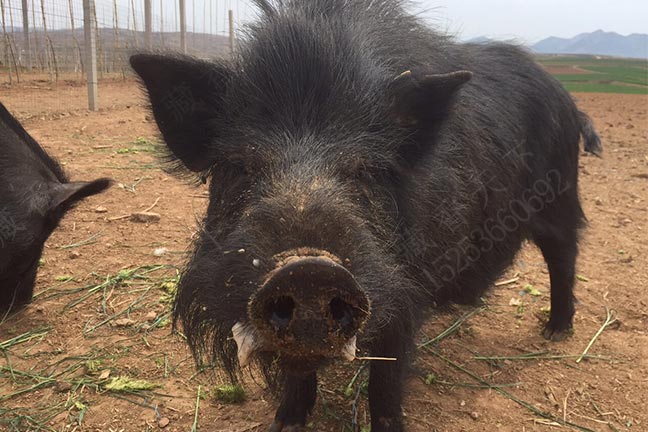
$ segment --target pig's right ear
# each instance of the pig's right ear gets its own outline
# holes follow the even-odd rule
[[[434,73],[423,68],[417,68],[403,72],[390,83],[391,105],[391,115],[394,122],[399,126],[417,128],[436,123],[444,118],[449,112],[457,94],[462,86],[472,78],[472,72],[463,70],[442,74]]]
[[[200,172],[209,169],[214,162],[211,145],[217,134],[214,125],[223,114],[222,98],[226,90],[228,70],[223,66],[185,56],[177,56],[150,54],[137,54],[130,57],[130,63],[134,71],[138,74],[147,90],[155,119],[171,153],[191,171]]]
[[[53,211],[66,210],[73,206],[80,201],[87,197],[101,193],[111,186],[113,180],[106,178],[102,178],[89,182],[52,183],[50,186],[50,201],[48,204],[48,210]]]

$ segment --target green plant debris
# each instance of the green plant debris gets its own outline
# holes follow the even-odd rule
[[[452,382],[445,380],[440,379],[436,375],[432,374],[428,374],[423,380],[426,385],[440,385],[452,387],[458,387],[480,389],[490,389],[494,387],[518,387],[523,384],[520,382],[511,383],[491,384],[486,385],[477,383],[456,382]]]
[[[209,398],[209,392],[204,389],[200,386],[198,388],[197,395],[201,400],[205,400]]]
[[[138,162],[131,160],[127,162],[128,167],[123,165],[125,164],[119,165],[103,165],[97,168],[107,168],[117,170],[158,170],[163,165],[158,162],[147,163],[143,164],[136,163]]]
[[[155,326],[158,328],[164,328],[168,327],[171,323],[171,321],[169,317],[167,316],[157,320]]]
[[[19,344],[24,343],[37,338],[41,338],[47,335],[52,329],[51,327],[40,327],[42,328],[35,329],[29,332],[26,332],[14,337],[4,341],[0,342],[0,351],[5,351]]]
[[[349,399],[353,396],[354,390],[354,388],[352,387],[347,387],[349,386],[345,387],[343,392],[345,397],[345,398]]]
[[[57,276],[55,277],[55,281],[60,282],[66,282],[71,281],[75,278],[73,276],[69,275],[60,275],[62,276]]]
[[[215,399],[221,402],[228,404],[236,404],[244,402],[246,398],[245,390],[241,386],[237,385],[222,385],[214,388],[213,394]]]
[[[545,351],[528,353],[516,356],[474,356],[475,360],[493,361],[512,360],[510,361],[521,360],[559,360],[564,359],[579,358],[581,355],[555,354]],[[599,355],[585,355],[586,358],[605,360],[611,360],[611,357]]]
[[[178,278],[171,280],[165,281],[159,284],[159,288],[164,292],[160,298],[160,302],[164,304],[172,304],[175,300],[177,292],[177,288]]]
[[[91,374],[93,374],[99,372],[102,368],[102,361],[97,359],[92,359],[85,362],[85,367],[87,372]]]
[[[435,337],[428,340],[418,345],[419,350],[420,349],[430,345],[437,344],[442,340],[453,334],[458,331],[462,324],[474,315],[483,312],[488,308],[485,306],[481,306],[468,312],[462,316],[457,319],[453,324],[441,333]]]
[[[151,302],[156,301],[155,293],[159,293],[158,288],[162,287],[163,295],[166,305],[172,303],[173,296],[179,275],[178,271],[174,266],[158,265],[151,265],[119,270],[116,275],[107,275],[103,282],[95,285],[89,285],[75,289],[55,290],[54,294],[50,294],[48,298],[70,294],[81,293],[79,297],[71,301],[64,307],[64,311],[74,307],[93,296],[100,295],[101,308],[103,312],[103,317],[91,319],[86,323],[83,330],[86,335],[111,322],[117,323],[117,319],[130,319],[132,313],[140,309],[151,307]],[[122,303],[119,309],[115,308],[114,304],[109,300],[116,289],[126,289],[129,294],[139,294],[135,299],[126,304]],[[159,315],[150,325],[143,323],[133,328],[148,330],[152,328],[160,328],[168,326],[170,313],[166,312]],[[169,271],[157,274],[155,273],[162,270],[173,270],[173,276],[169,276]]]
[[[523,287],[523,292],[533,296],[541,296],[541,292],[530,284],[528,284]]]
[[[153,138],[141,137],[137,137],[131,144],[132,146],[139,147],[145,147],[155,149],[155,147],[159,145],[159,141],[157,139]]]
[[[582,275],[576,275],[576,278],[580,281],[585,282],[589,282],[589,278],[586,277]]]
[[[200,385],[199,384],[197,391],[196,401],[195,405],[194,416],[194,420],[192,425],[191,432],[197,432],[198,428],[198,423],[199,411],[200,401],[202,398],[202,390]]]
[[[135,379],[125,376],[121,376],[117,377],[113,377],[109,383],[103,385],[103,389],[115,392],[137,392],[151,390],[162,387],[161,385],[144,380]]]
[[[425,347],[426,351],[434,355],[445,362],[452,367],[468,375],[478,383],[491,389],[503,396],[520,405],[536,415],[562,425],[566,425],[581,431],[582,432],[594,432],[593,430],[580,425],[555,416],[550,413],[543,411],[535,406],[521,399],[500,387],[495,384],[491,384],[476,373],[471,371],[465,367],[444,356],[435,350],[429,347]]]
[[[96,233],[84,240],[77,243],[70,244],[62,246],[57,247],[57,249],[62,250],[71,249],[84,246],[89,245],[96,243],[98,239],[102,236],[102,233]]]
[[[427,385],[431,385],[437,382],[437,377],[435,374],[429,373],[431,374],[427,374],[424,380],[425,384]]]
[[[122,184],[124,188],[124,189],[132,193],[136,193],[137,191],[136,189],[138,185],[149,178],[145,177],[142,177],[137,179],[130,185],[124,184]]]
[[[145,265],[119,271],[118,274],[102,277],[103,282],[96,284],[92,284],[74,289],[56,290],[51,295],[47,296],[48,299],[64,295],[71,295],[79,293],[84,293],[80,297],[73,300],[66,304],[63,310],[67,310],[76,306],[94,295],[104,292],[109,289],[124,287],[140,286],[141,285],[151,288],[155,285],[157,281],[151,278],[151,274],[163,269],[168,269],[173,267],[161,265]]]
[[[519,302],[521,303],[517,305],[516,310],[516,316],[521,317],[524,313],[524,302]]]
[[[60,403],[53,406],[46,404],[43,406],[36,406],[29,409],[21,408],[16,408],[8,409],[0,407],[0,429],[4,431],[47,431],[58,432],[48,424],[51,420],[68,410],[64,403]]]
[[[83,420],[87,411],[88,411],[88,406],[80,401],[76,400],[75,400],[73,404],[73,409],[77,411],[77,413],[75,417],[76,422],[80,425],[82,424]]]
[[[606,328],[618,321],[617,320],[617,314],[615,310],[611,310],[606,307],[606,318],[603,324],[595,334],[588,344],[583,352],[576,361],[576,363],[581,363],[582,359],[586,357],[587,353],[594,343]]]
[[[152,139],[144,137],[138,137],[133,141],[129,143],[127,147],[120,148],[115,152],[118,154],[137,154],[141,152],[144,153],[154,153],[158,152],[159,143],[156,139]]]
[[[343,392],[344,396],[349,399],[353,396],[354,391],[354,387],[360,376],[367,366],[367,362],[363,362],[353,376],[349,383],[344,387]]]

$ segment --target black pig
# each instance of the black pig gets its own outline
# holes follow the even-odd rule
[[[88,196],[99,193],[106,189],[111,182],[107,179],[100,179],[90,182],[69,182],[61,167],[46,153],[4,106],[0,103],[0,310],[10,310],[26,304],[31,301],[39,261],[45,242],[67,211],[76,203]]]
[[[210,179],[210,202],[195,250],[179,284],[175,313],[198,360],[212,354],[236,380],[239,366],[253,360],[269,378],[278,378],[283,392],[271,431],[294,431],[303,426],[316,398],[316,370],[330,358],[354,358],[357,344],[372,355],[398,359],[370,363],[369,396],[372,432],[401,431],[402,384],[416,331],[431,308],[447,302],[474,302],[511,263],[524,238],[533,239],[543,251],[551,277],[551,315],[543,335],[557,340],[570,330],[574,310],[572,293],[578,234],[585,221],[576,189],[580,136],[590,152],[600,153],[600,144],[587,116],[579,112],[568,93],[521,49],[507,44],[459,44],[424,27],[416,18],[406,14],[398,0],[257,0],[263,13],[232,60],[209,62],[181,56],[137,54],[130,61],[148,91],[153,113],[172,156],[188,169]]]

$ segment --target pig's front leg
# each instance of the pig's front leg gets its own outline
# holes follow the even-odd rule
[[[408,332],[398,329],[393,324],[384,330],[381,338],[374,343],[371,351],[373,356],[380,357],[392,357],[397,359],[396,361],[380,360],[371,360],[369,384],[368,389],[372,432],[403,432],[402,415],[402,408],[403,386],[407,362],[407,351],[411,338]]]
[[[316,373],[314,372],[305,377],[297,377],[288,375],[285,380],[280,406],[276,412],[274,421],[270,428],[270,432],[297,432],[302,430],[306,423],[306,419],[313,407],[316,399],[317,387],[317,380]]]

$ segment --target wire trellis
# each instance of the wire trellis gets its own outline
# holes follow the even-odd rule
[[[84,49],[83,0],[0,0],[0,14],[2,37],[0,41],[0,72],[10,85],[31,71],[48,75],[50,81],[57,81],[62,74],[77,76],[82,80],[84,68]],[[108,74],[124,74],[128,72],[127,56],[134,51],[149,48],[162,51],[180,51],[179,0],[151,0],[152,35],[150,48],[145,45],[144,12],[144,0],[95,0],[96,47],[99,79]],[[223,57],[230,55],[228,11],[233,10],[235,30],[237,30],[254,16],[255,10],[247,1],[225,0],[185,0],[188,54],[205,58]],[[28,34],[23,31],[23,3],[27,4]]]

